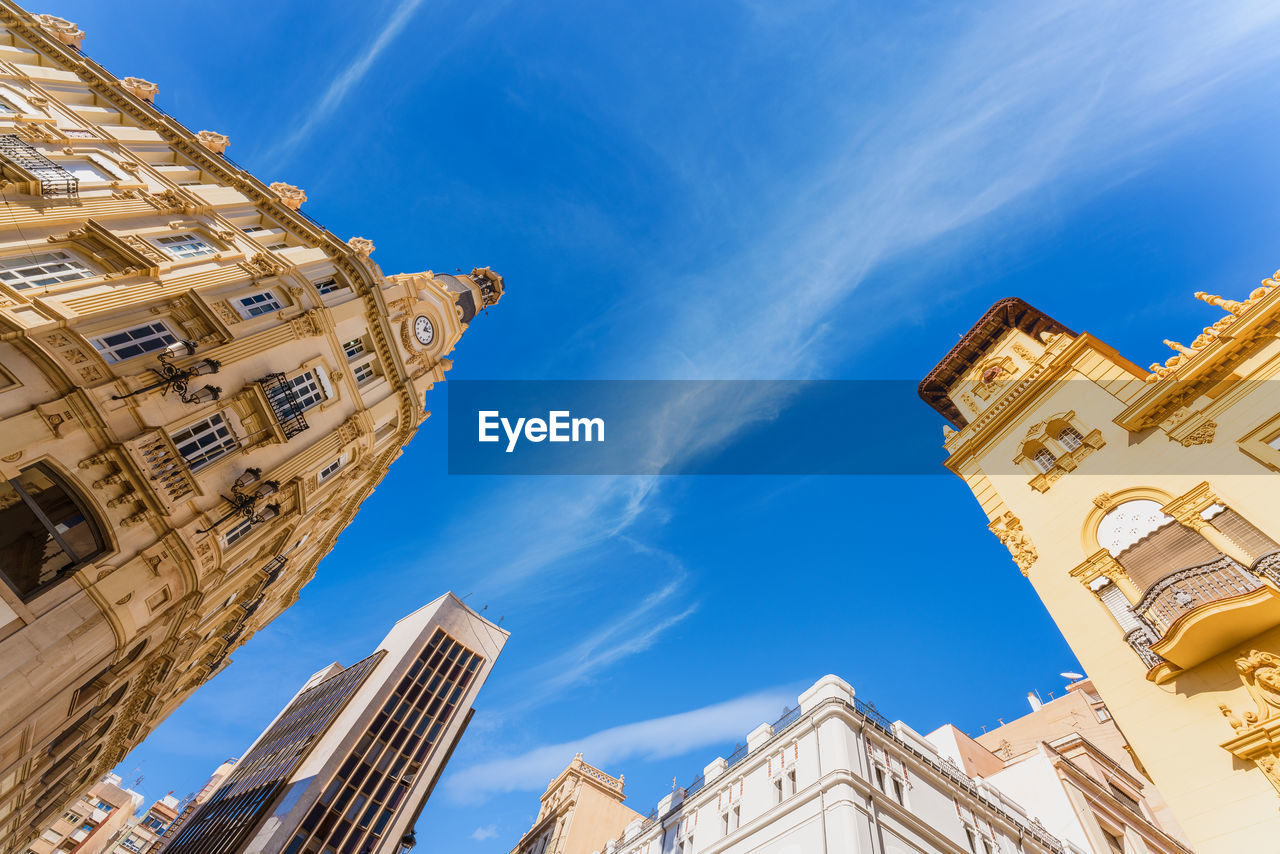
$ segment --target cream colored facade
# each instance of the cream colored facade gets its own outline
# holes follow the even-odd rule
[[[988,516],[990,529],[1006,546],[1051,613],[1196,850],[1203,853],[1275,850],[1280,833],[1280,531],[1276,478],[1280,466],[1280,288],[1269,278],[1242,301],[1196,294],[1225,313],[1188,345],[1168,341],[1177,355],[1144,371],[1095,337],[1073,331],[1018,299],[997,302],[921,384],[921,396],[947,418],[948,467],[965,479]]]
[[[582,754],[577,754],[571,762],[548,786],[541,798],[541,808],[533,826],[512,850],[510,854],[589,854],[601,848],[605,841],[620,837],[631,823],[643,817],[623,804],[625,778],[615,778],[583,761]]]
[[[134,818],[143,801],[141,794],[125,788],[117,775],[109,774],[91,786],[85,794],[52,818],[31,841],[26,851],[31,854],[104,854],[117,836]]]
[[[1113,854],[1117,839],[1133,854],[1185,852],[1186,838],[1158,790],[1150,782],[1088,678],[1070,684],[1065,694],[1041,704],[1037,698],[1030,713],[972,738],[949,724],[926,736],[970,776],[991,782],[1028,808],[1056,837],[1097,854]]]
[[[210,131],[191,132],[152,105],[158,86],[135,78],[117,79],[78,50],[85,35],[74,24],[0,2],[0,358],[0,707],[0,852],[22,851],[42,827],[228,661],[227,655],[288,607],[424,418],[424,396],[452,364],[447,356],[477,311],[501,298],[502,278],[482,268],[469,275],[382,275],[364,238],[340,241],[300,212],[306,194],[284,183],[265,185],[224,157],[227,137]]]

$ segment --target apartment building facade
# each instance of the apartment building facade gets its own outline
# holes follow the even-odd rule
[[[1144,370],[1089,333],[1078,333],[1019,299],[1003,299],[988,310],[920,384],[920,396],[949,421],[944,429],[947,466],[966,481],[988,517],[989,525],[1043,601],[1196,850],[1205,853],[1271,850],[1280,830],[1280,544],[1275,482],[1280,465],[1280,276],[1280,272],[1238,301],[1200,292],[1194,296],[1217,309],[1189,345],[1167,340],[1175,355]]]
[[[854,695],[853,688],[836,676],[826,676],[800,695],[798,705],[773,724],[763,724],[748,734],[745,745],[730,757],[714,759],[696,780],[664,797],[648,816],[632,820],[616,838],[601,840],[597,854],[744,854],[748,852],[826,852],[830,854],[938,854],[1041,854],[1070,851],[1021,806],[996,787],[969,777],[925,738],[900,721],[892,723]]]
[[[53,817],[24,850],[29,854],[103,854],[118,834],[134,820],[144,801],[142,794],[126,788],[118,775],[108,774],[96,782],[82,795]]]
[[[195,689],[227,664],[230,653],[291,604],[423,419],[425,395],[452,365],[448,356],[476,314],[502,297],[502,278],[482,267],[467,275],[383,275],[367,238],[338,239],[301,212],[306,193],[286,183],[264,184],[225,157],[226,135],[188,129],[154,105],[158,85],[136,78],[117,79],[80,50],[86,34],[68,20],[26,12],[5,0],[0,5],[0,443],[0,852],[17,852],[90,784],[116,763]]]
[[[541,797],[540,809],[532,827],[512,850],[510,854],[587,854],[599,848],[601,841],[615,837],[634,821],[644,818],[624,804],[625,777],[616,778],[585,762],[580,752],[561,773],[551,781]]]

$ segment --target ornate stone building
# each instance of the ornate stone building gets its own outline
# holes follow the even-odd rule
[[[596,838],[596,854],[818,854],[1014,854],[1080,854],[1047,831],[1031,811],[994,785],[969,777],[931,742],[902,722],[889,722],[839,678],[828,674],[799,696],[798,705],[772,724],[763,723],[746,736],[746,743],[729,756],[715,758],[690,785],[675,788],[646,816],[633,818],[619,834]]]
[[[1191,842],[1202,853],[1272,850],[1280,833],[1280,537],[1276,474],[1280,469],[1280,290],[1274,277],[1239,302],[1205,294],[1195,296],[1227,312],[1187,345],[1169,342],[1176,355],[1146,372],[1088,333],[1077,333],[1018,299],[1003,299],[988,311],[920,385],[921,396],[951,423],[946,430],[947,467],[965,479],[988,516],[990,529],[1005,545],[1052,615]]]
[[[28,14],[5,0],[0,8],[0,490],[0,853],[22,850],[27,841],[228,661],[227,655],[298,599],[299,591],[424,419],[424,396],[451,365],[448,355],[475,315],[502,297],[503,281],[485,268],[458,275],[382,275],[367,239],[339,240],[300,211],[306,195],[285,183],[265,185],[225,158],[226,136],[205,130],[194,134],[152,104],[158,86],[135,78],[117,79],[79,51],[84,32],[57,17]]]
[[[510,854],[590,854],[601,846],[603,841],[618,836],[634,821],[643,817],[624,805],[624,777],[615,778],[582,760],[582,754],[577,754],[567,767],[551,781],[542,796],[540,809],[533,825],[512,850]]]

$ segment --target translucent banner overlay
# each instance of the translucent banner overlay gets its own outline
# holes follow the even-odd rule
[[[451,474],[496,475],[904,475],[945,474],[944,418],[919,399],[914,381],[449,381],[448,469]],[[1182,466],[1189,475],[1276,473],[1263,457],[1280,453],[1280,438],[1268,435],[1270,420],[1223,428],[1210,447],[1199,437],[1180,436],[1206,416],[1175,411],[1159,426],[1128,433],[1115,423],[1127,406],[1089,381],[1080,381],[1081,389],[1056,388],[1055,401],[1076,400],[1070,415],[1075,436],[1053,437],[1046,445],[1071,463],[1072,476],[1118,474],[1120,468],[1144,469],[1152,461],[1136,446],[1151,442],[1176,446],[1160,456],[1162,467]],[[984,455],[983,468],[988,475],[1038,475],[1036,449],[1022,442],[1030,424],[1042,420],[1060,432],[1068,425],[1051,424],[1052,401],[1028,402],[1029,409],[997,429],[1000,452]],[[1248,402],[1234,412],[1270,413],[1280,434],[1280,382],[1247,382],[1233,390],[1233,399]],[[1197,397],[1168,386],[1185,400]],[[1093,401],[1097,411],[1090,411],[1082,402]]]
[[[458,474],[724,475],[729,474],[943,474],[942,418],[920,401],[911,382],[883,381],[450,381],[448,415],[449,473]]]

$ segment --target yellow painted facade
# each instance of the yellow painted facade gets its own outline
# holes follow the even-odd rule
[[[1077,334],[1018,299],[1003,300],[992,307],[920,385],[921,396],[946,417],[947,466],[970,485],[997,536],[1041,597],[1192,844],[1202,854],[1276,850],[1280,832],[1280,523],[1276,474],[1280,465],[1280,286],[1271,278],[1238,302],[1197,293],[1227,313],[1187,345],[1167,341],[1177,355],[1144,371],[1089,333]]]
[[[579,753],[564,770],[551,781],[541,797],[541,807],[532,827],[512,850],[510,854],[589,854],[604,849],[607,843],[620,837],[629,825],[644,818],[623,804],[625,779],[613,777],[583,761]]]
[[[158,86],[136,78],[117,79],[78,50],[85,34],[63,19],[28,14],[6,0],[0,7],[0,548],[0,853],[23,851],[27,842],[228,661],[227,655],[288,607],[422,421],[425,395],[452,365],[448,356],[476,313],[499,301],[504,282],[487,268],[456,276],[427,273],[385,276],[371,259],[372,242],[338,239],[299,211],[306,194],[285,183],[264,184],[224,157],[229,140],[215,131],[193,133],[152,105]]]

